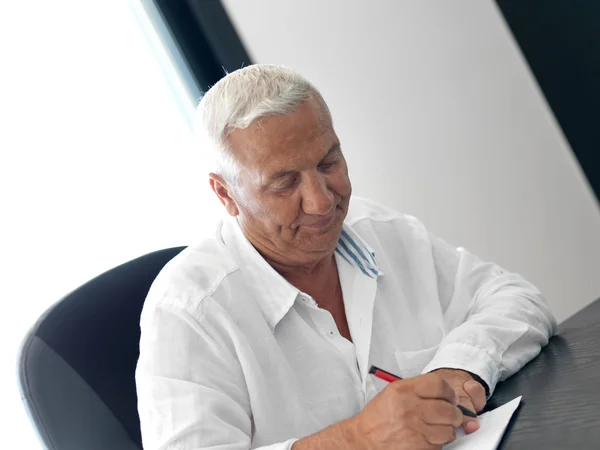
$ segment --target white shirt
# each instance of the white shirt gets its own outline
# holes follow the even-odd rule
[[[353,197],[335,255],[352,343],[340,335],[331,314],[285,280],[260,255],[248,241],[234,219],[223,220],[213,237],[186,249],[163,268],[149,292],[141,318],[140,355],[136,375],[144,449],[288,449],[299,439],[356,414],[387,384],[367,373],[371,364],[405,378],[444,367],[459,368],[480,375],[492,392],[498,381],[509,377],[538,354],[556,329],[556,322],[539,291],[521,277],[433,237],[417,219],[388,210],[371,202]]]

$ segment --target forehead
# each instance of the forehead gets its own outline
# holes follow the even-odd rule
[[[228,137],[228,143],[237,160],[246,169],[258,169],[262,172],[272,168],[279,169],[283,166],[298,163],[304,159],[318,157],[321,152],[327,152],[332,143],[337,139],[334,132],[329,114],[316,100],[311,99],[304,103],[296,110],[290,114],[269,116],[255,122],[245,129],[234,130]]]

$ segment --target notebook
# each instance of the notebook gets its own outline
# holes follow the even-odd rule
[[[475,432],[471,434],[465,434],[462,428],[457,429],[457,437],[455,441],[443,447],[443,450],[496,450],[508,425],[513,414],[519,405],[522,397],[520,396],[511,401],[491,411],[485,413],[479,416],[480,424],[480,428]]]

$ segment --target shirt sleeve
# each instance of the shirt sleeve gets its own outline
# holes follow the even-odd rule
[[[557,323],[544,298],[537,288],[518,274],[508,272],[495,264],[484,261],[463,249],[456,249],[440,239],[431,236],[431,245],[444,317],[446,333],[432,361],[424,368],[423,373],[442,368],[455,368],[477,374],[489,387],[488,398],[493,394],[496,384],[514,374],[538,354],[557,330]]]
[[[143,317],[140,344],[140,355],[136,371],[136,380],[143,446],[144,450],[194,450],[209,449],[230,450],[246,450],[251,448],[253,423],[250,404],[243,373],[235,355],[211,337],[210,326],[204,319],[197,320],[186,312],[171,308],[157,307]],[[296,439],[259,448],[263,450],[290,450]]]

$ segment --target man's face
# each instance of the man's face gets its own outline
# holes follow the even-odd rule
[[[229,193],[237,207],[238,219],[242,228],[253,244],[281,262],[298,263],[315,261],[333,252],[337,244],[343,221],[347,213],[351,190],[347,167],[338,139],[333,129],[329,115],[316,100],[312,99],[303,104],[294,113],[264,118],[246,129],[236,130],[230,134],[228,142],[240,165],[239,183]]]

